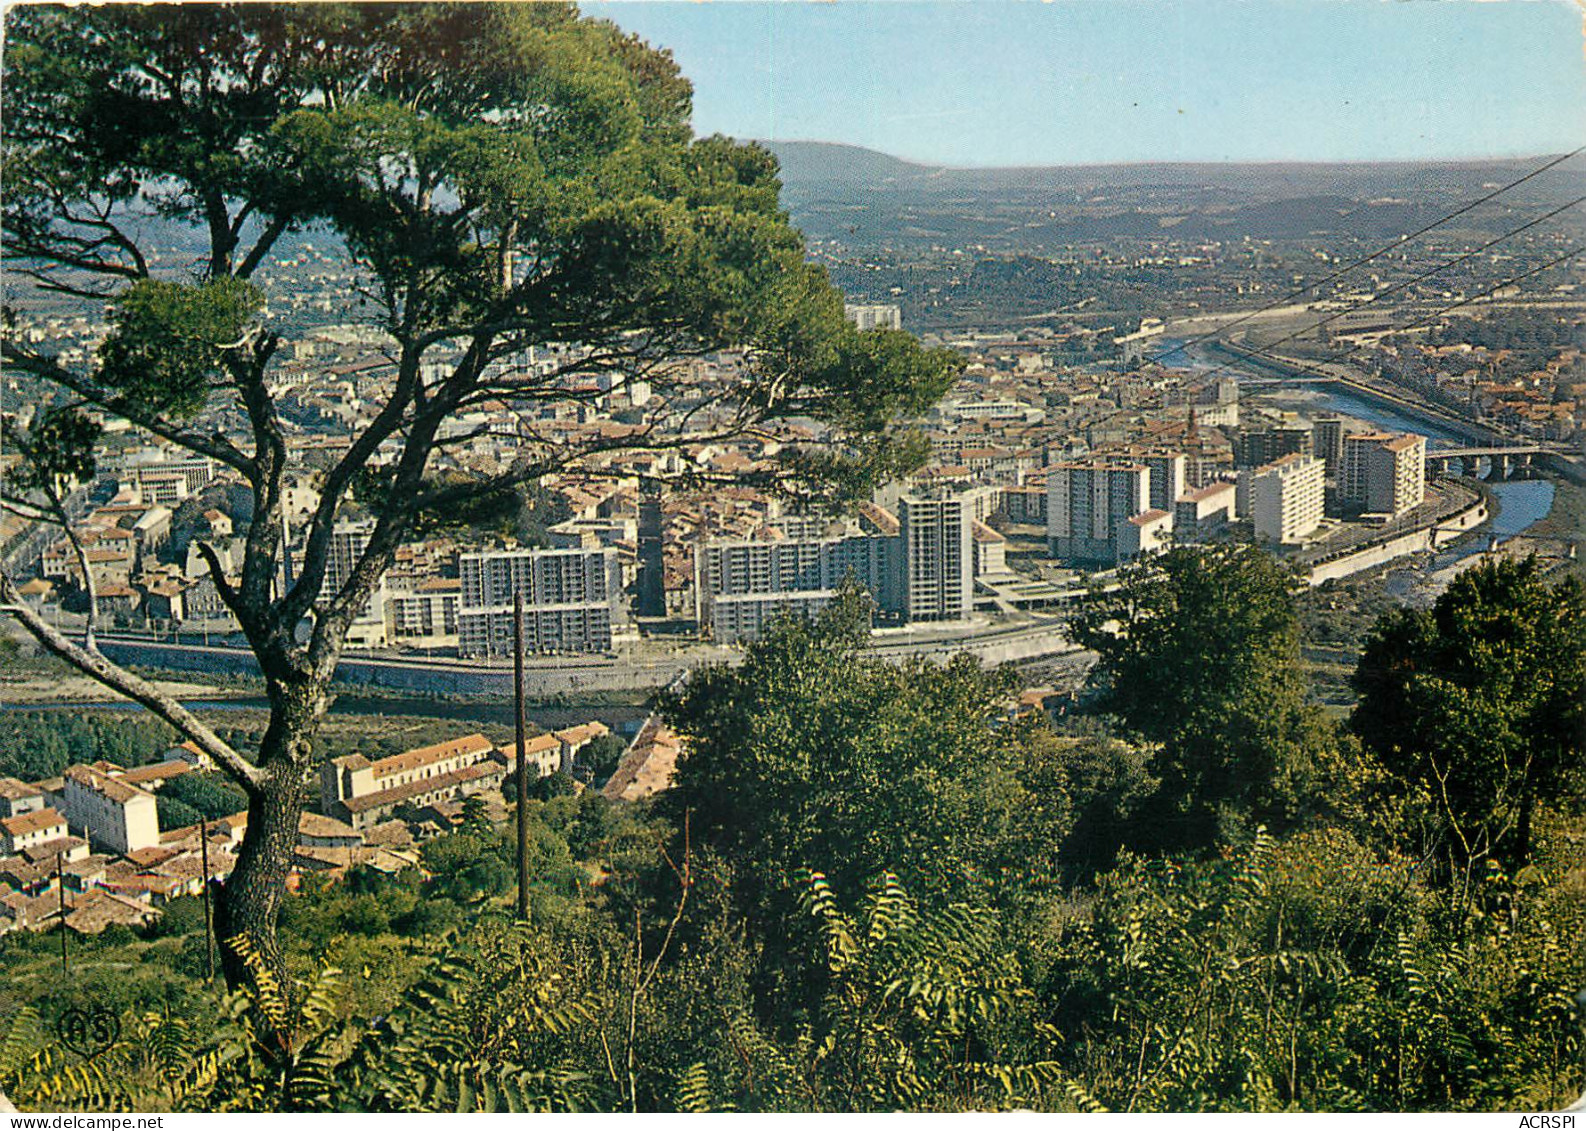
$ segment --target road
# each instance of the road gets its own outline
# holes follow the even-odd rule
[[[651,655],[647,657],[533,657],[525,668],[526,690],[536,697],[664,686],[704,662],[740,662],[743,653],[720,648],[696,648],[673,655]],[[442,658],[348,656],[339,663],[335,681],[342,686],[374,686],[423,694],[504,695],[511,694],[511,665],[504,660],[477,661]],[[954,634],[935,632],[911,638],[883,637],[871,646],[870,653],[880,659],[899,660],[916,655],[942,661],[961,653],[974,654],[991,665],[1078,652],[1059,622],[1040,622]],[[110,633],[99,638],[100,649],[115,662],[176,671],[255,676],[258,669],[251,653],[241,648],[162,642]]]

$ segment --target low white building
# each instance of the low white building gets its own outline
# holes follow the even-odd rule
[[[89,766],[73,766],[66,771],[63,782],[62,799],[66,817],[72,826],[81,830],[93,841],[121,855],[143,848],[158,845],[160,840],[156,800],[153,794],[119,781]]]
[[[1122,562],[1161,552],[1167,549],[1171,542],[1174,528],[1173,514],[1167,510],[1153,509],[1131,517],[1118,527],[1115,536],[1118,560]]]
[[[1175,501],[1175,531],[1179,540],[1185,542],[1202,539],[1218,532],[1235,519],[1237,490],[1234,482],[1220,481],[1186,492]]]
[[[56,840],[64,840],[68,834],[67,821],[53,809],[46,808],[0,819],[0,855],[11,855]]]

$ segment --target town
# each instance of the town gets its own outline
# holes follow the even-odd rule
[[[751,641],[777,614],[818,612],[847,577],[871,594],[879,640],[959,641],[1060,616],[1094,576],[1170,545],[1242,538],[1273,547],[1320,583],[1416,550],[1438,547],[1485,521],[1489,508],[1471,482],[1576,468],[1586,370],[1579,347],[1561,338],[1529,371],[1514,372],[1513,351],[1449,339],[1479,323],[1394,331],[1392,313],[1373,312],[1373,321],[1323,343],[1376,375],[1365,391],[1446,429],[1433,442],[1411,430],[1386,430],[1308,400],[1287,404],[1262,392],[1275,378],[1235,378],[1228,362],[1188,364],[1157,322],[1122,336],[1106,361],[1068,363],[1056,332],[966,333],[940,339],[967,359],[963,378],[920,427],[931,448],[927,464],[847,515],[814,512],[766,488],[670,486],[693,474],[751,482],[783,448],[815,438],[795,422],[772,434],[663,452],[616,453],[577,473],[543,477],[510,532],[458,531],[403,547],[350,632],[347,647],[370,656],[489,660],[507,655],[513,595],[523,593],[531,653],[642,658],[664,646]],[[106,419],[99,477],[72,497],[79,519],[71,538],[39,528],[13,541],[9,556],[25,599],[66,623],[87,608],[86,568],[105,637],[211,644],[240,640],[200,547],[209,546],[223,570],[238,568],[249,514],[241,478],[203,457],[136,443]],[[332,326],[296,343],[297,365],[285,375],[305,462],[286,483],[289,536],[300,540],[319,501],[313,464],[357,434],[394,375],[369,334]],[[564,444],[622,435],[641,412],[666,419],[641,383],[624,384],[539,420],[501,404],[455,422],[464,443],[444,454],[451,467],[476,472],[508,464],[540,429],[554,427]],[[373,520],[338,521],[322,588],[336,592],[366,548]],[[703,391],[728,380],[742,359],[720,354],[696,363],[689,382]],[[848,313],[861,327],[902,325],[896,304],[854,304]],[[1292,369],[1320,354],[1314,328],[1325,312],[1289,317],[1313,332],[1285,359]],[[32,332],[87,351],[96,338],[40,322]],[[28,416],[29,384],[12,375],[10,394]],[[557,365],[530,352],[525,364]]]
[[[5,10],[0,365],[0,1112],[1410,1111],[1579,1109],[1586,1038],[1586,554],[1586,304],[1576,23],[1560,6],[1248,2],[1164,20],[1161,5],[24,4]]]

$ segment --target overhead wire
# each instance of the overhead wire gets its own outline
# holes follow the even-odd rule
[[[1274,342],[1268,343],[1262,348],[1271,349],[1295,340],[1376,302],[1387,296],[1401,292],[1425,280],[1477,257],[1498,244],[1541,224],[1586,201],[1585,194],[1501,235],[1494,237],[1478,247],[1455,258],[1427,269],[1364,300],[1292,332]],[[1155,356],[1154,361],[1205,342],[1205,337],[1178,345]],[[1223,364],[1201,375],[1208,378],[1227,368],[1229,364]],[[1441,317],[1441,312],[1424,317]]]
[[[1430,313],[1419,316],[1404,326],[1390,327],[1388,332],[1405,329],[1416,322],[1439,317],[1475,303],[1507,287],[1524,281],[1586,252],[1586,245],[1580,245],[1538,266],[1495,283],[1484,290]],[[1357,345],[1316,360],[1312,364],[1289,358],[1275,359],[1285,366],[1318,376],[1336,379],[1337,375],[1325,371],[1317,367],[1341,360],[1359,352],[1363,347]],[[1208,372],[1207,376],[1239,364],[1238,360],[1225,363]],[[1259,361],[1264,350],[1270,350],[1273,346],[1265,346],[1260,350],[1252,349],[1248,351]],[[1183,349],[1188,345],[1174,349]]]
[[[1505,194],[1586,151],[1585,145],[1570,152],[1557,157],[1447,214],[1342,267],[1323,277],[1242,315],[1231,322],[1203,334],[1175,348],[1180,349],[1203,343],[1266,312],[1286,304],[1402,247],[1407,243]],[[1158,355],[1145,360],[1157,360]]]

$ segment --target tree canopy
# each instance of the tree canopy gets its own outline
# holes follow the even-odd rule
[[[662,710],[689,743],[662,808],[680,824],[686,812],[694,838],[727,857],[756,923],[767,927],[789,912],[793,879],[802,868],[820,872],[842,900],[857,900],[883,871],[934,900],[986,901],[1053,880],[1069,814],[1065,795],[1039,787],[1054,783],[1056,751],[1030,744],[1023,728],[992,725],[1011,699],[1008,681],[964,656],[943,667],[916,661],[894,664],[862,656],[864,616],[841,602],[815,620],[788,618],[749,650],[741,667],[715,666],[699,671]]]
[[[1119,590],[1102,594],[1076,623],[1075,639],[1099,653],[1092,679],[1098,710],[1115,716],[1129,732],[1161,747],[1151,767],[1159,778],[1158,847],[1198,847],[1252,831],[1257,822],[1274,827],[1291,820],[1330,740],[1329,728],[1307,699],[1307,687],[1299,666],[1299,626],[1292,598],[1296,580],[1278,561],[1257,547],[1179,547],[1125,571]]]
[[[1539,800],[1582,790],[1586,741],[1586,596],[1574,578],[1550,586],[1534,558],[1483,563],[1459,574],[1429,610],[1402,608],[1383,617],[1369,638],[1353,681],[1361,698],[1351,721],[1365,746],[1401,784],[1420,793],[1422,813],[1436,815],[1428,830],[1464,863],[1490,855],[1522,863],[1529,856],[1532,815]]]

